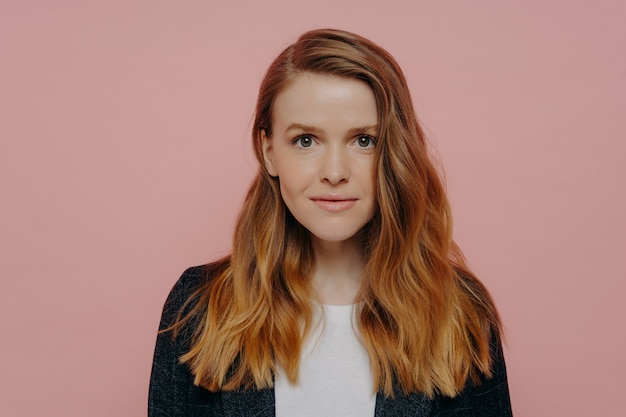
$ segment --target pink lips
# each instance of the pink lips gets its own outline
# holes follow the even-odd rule
[[[347,210],[355,205],[358,199],[348,197],[338,196],[325,195],[323,196],[315,196],[310,199],[319,207],[324,210],[335,213],[341,212]]]

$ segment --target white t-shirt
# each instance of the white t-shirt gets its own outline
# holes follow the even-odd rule
[[[299,381],[298,385],[291,385],[281,370],[276,374],[275,383],[276,417],[374,417],[375,397],[373,390],[373,384],[367,352],[357,337],[354,321],[354,305],[337,306],[324,305],[317,306],[311,336],[306,338],[301,355]],[[324,317],[320,314],[323,307]]]

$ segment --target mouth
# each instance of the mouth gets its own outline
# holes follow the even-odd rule
[[[326,211],[334,213],[338,213],[347,210],[351,208],[356,204],[357,200],[356,198],[339,196],[317,196],[310,199],[320,208]]]

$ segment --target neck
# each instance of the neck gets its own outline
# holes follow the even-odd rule
[[[313,248],[315,255],[315,271],[313,275],[312,285],[320,302],[324,304],[338,305],[353,304],[356,300],[361,284],[361,275],[365,262],[362,246],[358,237],[354,237],[350,240],[339,242],[328,242],[312,237]]]

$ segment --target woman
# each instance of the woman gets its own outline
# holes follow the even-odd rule
[[[416,119],[406,82],[399,66],[386,51],[358,35],[336,30],[316,30],[304,34],[273,61],[260,87],[252,136],[260,169],[251,186],[236,224],[231,255],[211,264],[187,270],[174,287],[165,305],[153,363],[149,400],[150,416],[511,416],[505,367],[501,347],[501,327],[497,311],[486,289],[469,270],[452,238],[450,211],[443,186],[428,156],[424,134]]]

